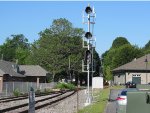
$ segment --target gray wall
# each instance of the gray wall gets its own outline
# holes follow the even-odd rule
[[[146,73],[126,72],[125,74],[114,74],[114,82],[115,84],[125,84],[125,82],[132,81],[132,77],[133,77],[133,75],[140,75],[138,77],[141,77],[141,84],[146,84],[146,75],[147,75],[147,83],[150,83],[150,73],[147,73],[147,74]],[[137,77],[135,76],[135,77]],[[126,76],[125,76],[126,75]],[[120,77],[119,76],[120,76]],[[125,78],[126,77],[126,78]]]
[[[140,75],[141,79],[141,84],[146,84],[146,73],[137,73],[133,72],[131,73],[126,73],[126,80],[128,81],[132,81],[132,76],[135,75]],[[150,80],[150,73],[147,73],[147,81],[149,84]]]
[[[115,74],[114,77],[114,84],[125,84],[125,74]]]

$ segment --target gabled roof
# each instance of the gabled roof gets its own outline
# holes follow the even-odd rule
[[[130,70],[128,71],[132,70],[133,72],[134,70],[137,71],[150,71],[150,54],[148,54],[144,56],[137,59],[135,59],[132,61],[119,67],[114,69],[113,72],[124,71]],[[146,67],[146,61],[145,63],[146,58],[147,56],[147,62],[148,60],[147,65]]]
[[[25,77],[26,76],[19,73],[15,72],[14,67],[13,69],[13,65],[15,65],[15,63],[6,61],[0,60],[0,73],[3,74],[9,74],[11,76],[21,77]]]
[[[2,76],[4,74],[6,73],[1,70],[0,71],[0,76]]]
[[[17,64],[12,62],[0,60],[0,76],[2,76],[4,74],[9,74],[11,76],[19,77],[34,76],[45,76],[49,73],[47,71],[40,66],[38,65],[18,65],[19,67],[19,72],[16,72],[13,66]]]
[[[46,75],[48,72],[40,66],[38,65],[19,65],[20,70],[23,71],[24,71],[24,75],[29,76],[46,76]]]

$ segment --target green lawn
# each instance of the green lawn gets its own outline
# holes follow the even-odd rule
[[[83,109],[78,112],[79,113],[103,113],[107,103],[109,95],[110,89],[120,89],[124,87],[122,86],[113,86],[115,87],[111,87],[100,90],[102,91],[95,92],[94,97],[96,96],[95,100],[96,98],[96,101],[94,103],[88,106],[87,106]]]

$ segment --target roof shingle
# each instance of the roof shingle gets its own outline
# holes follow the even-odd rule
[[[9,74],[11,76],[19,77],[34,76],[45,76],[49,73],[47,71],[40,66],[38,65],[18,65],[19,67],[19,72],[16,72],[13,67],[15,67],[13,66],[17,64],[12,62],[0,60],[0,76],[2,76],[4,74]]]
[[[15,63],[6,61],[0,60],[0,68],[1,72],[4,72],[1,74],[9,74],[11,76],[21,77],[25,77],[26,76],[19,73],[15,72],[14,68],[13,70],[13,65],[15,65]]]
[[[46,76],[46,75],[48,72],[40,66],[38,65],[19,65],[19,67],[21,71],[25,71],[24,75],[29,76]]]
[[[144,56],[132,61],[117,68],[113,69],[113,73],[114,72],[121,70],[145,70],[146,72],[146,70],[150,71],[150,54],[148,54]],[[148,60],[147,64],[147,68],[146,66],[146,62],[145,61],[147,55],[147,62]]]

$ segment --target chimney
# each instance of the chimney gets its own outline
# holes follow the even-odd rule
[[[15,72],[19,73],[20,72],[18,62],[18,58],[16,61],[16,64],[13,64],[12,66]]]

